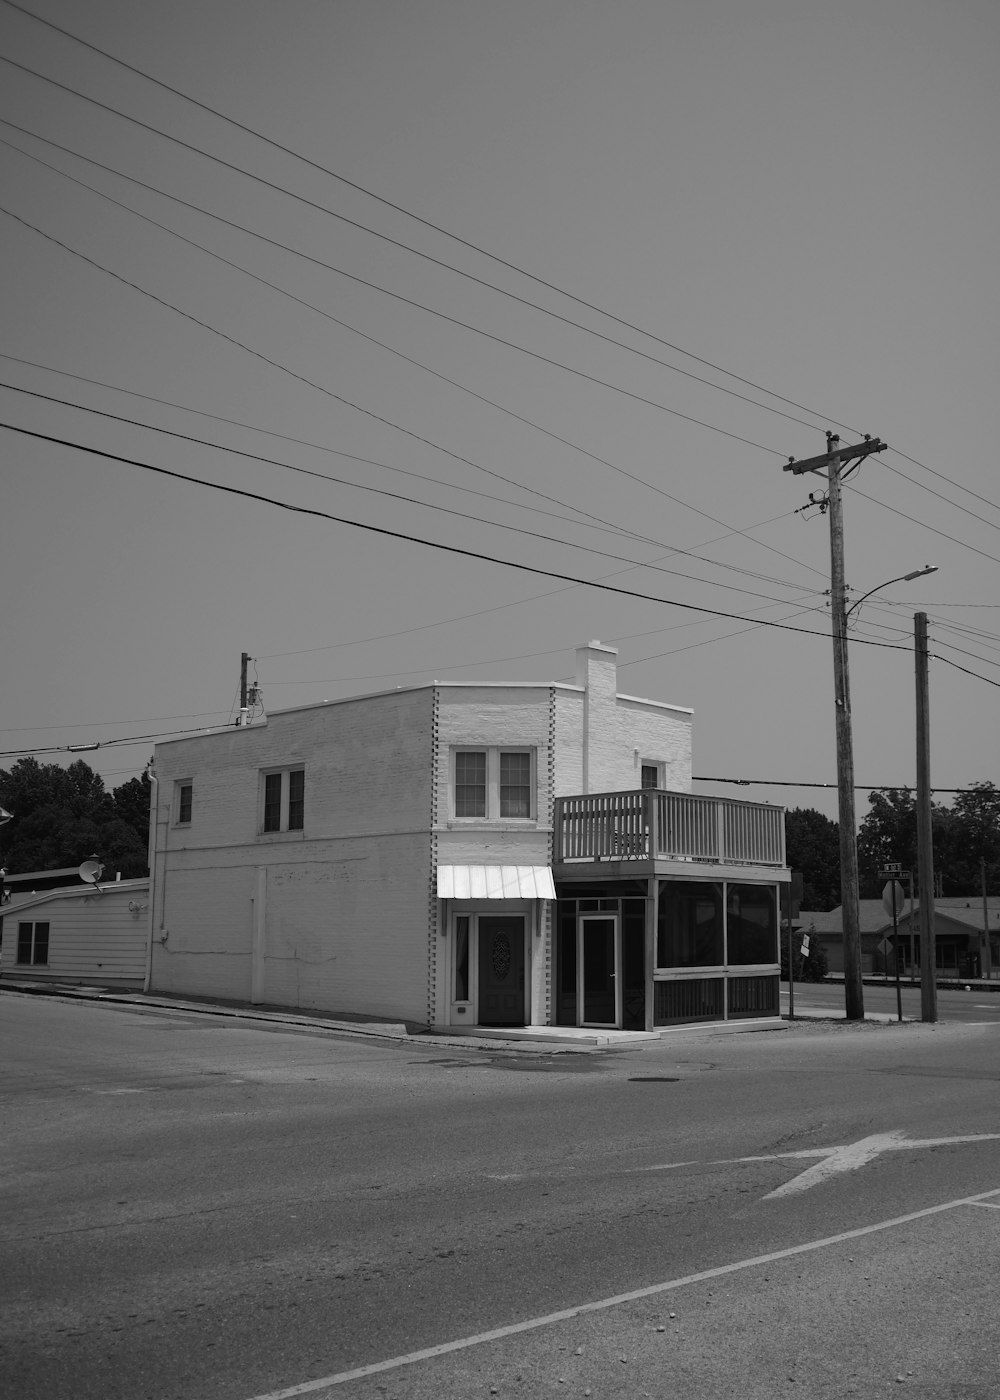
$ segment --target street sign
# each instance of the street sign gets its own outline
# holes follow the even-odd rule
[[[802,940],[801,947],[801,953],[803,957],[808,957],[809,953],[810,943],[809,936],[805,935]]]
[[[883,938],[877,946],[880,952],[884,955],[888,955],[892,948],[892,944],[891,940],[887,938]]]
[[[886,863],[883,868],[882,875],[887,878],[894,875],[898,875],[902,873],[902,867],[901,863]]]
[[[882,903],[887,914],[894,918],[902,911],[905,894],[902,886],[897,880],[890,880],[884,887],[882,893]]]

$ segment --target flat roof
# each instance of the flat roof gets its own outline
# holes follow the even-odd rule
[[[556,681],[435,681],[394,687],[392,689],[346,696],[275,710],[257,722],[243,727],[249,729],[260,729],[266,727],[268,719],[345,704],[402,694],[437,689],[511,689],[546,690],[553,689],[583,694],[586,688],[574,682]],[[617,700],[693,716],[693,708],[662,701],[615,692]],[[186,735],[158,741],[155,748],[211,737],[230,732],[242,726],[231,725],[212,727]]]

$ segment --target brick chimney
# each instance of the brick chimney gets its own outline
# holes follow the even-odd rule
[[[585,689],[583,731],[583,789],[585,793],[615,790],[615,742],[617,722],[617,649],[594,640],[576,649],[576,682]]]

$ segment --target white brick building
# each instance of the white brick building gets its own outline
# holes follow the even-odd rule
[[[595,642],[577,651],[577,683],[431,684],[279,712],[260,723],[157,745],[155,761],[150,989],[375,1016],[449,1028],[494,1025],[598,1024],[640,1029],[674,1021],[777,1013],[777,885],[785,878],[781,809],[691,796],[691,711],[616,693],[616,651]]]

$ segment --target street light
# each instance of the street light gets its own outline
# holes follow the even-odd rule
[[[921,568],[884,582],[865,593],[850,606],[844,613],[845,621],[868,597],[893,583],[912,580],[938,571],[938,566],[926,565]]]

